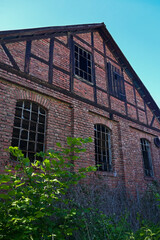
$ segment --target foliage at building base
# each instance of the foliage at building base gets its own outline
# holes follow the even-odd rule
[[[110,240],[119,239],[117,240],[138,239],[160,239],[160,225],[159,220],[160,212],[158,206],[158,187],[154,187],[144,196],[137,199],[126,196],[125,192],[119,187],[114,190],[110,190],[106,184],[98,184],[98,179],[93,177],[90,182],[80,181],[90,172],[96,171],[95,167],[80,168],[78,171],[74,171],[74,161],[78,160],[80,152],[85,152],[85,148],[82,145],[92,141],[89,137],[85,139],[80,138],[67,138],[67,148],[58,143],[59,151],[50,150],[45,153],[41,153],[37,154],[37,158],[43,158],[43,161],[30,162],[17,147],[10,147],[9,152],[18,160],[7,166],[5,172],[0,175],[0,187],[1,191],[0,196],[0,239],[27,240],[51,239],[60,240],[99,240],[103,239]]]

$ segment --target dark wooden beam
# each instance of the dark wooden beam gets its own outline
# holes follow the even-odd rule
[[[147,124],[148,126],[148,118],[146,106],[145,99],[144,101],[144,107],[146,119]]]
[[[45,61],[47,60],[40,58],[42,57],[39,57],[34,54],[30,53],[30,57],[37,60],[38,61],[39,61],[47,65],[49,65],[49,61]]]
[[[151,128],[152,127],[155,119],[155,115],[154,115],[150,124]]]
[[[48,67],[49,65],[49,61],[47,61],[31,53],[30,56],[32,58],[36,59],[36,60],[41,62],[47,65]],[[70,72],[63,69],[59,67],[54,64],[53,63],[53,68],[55,68],[55,69],[64,73],[68,75],[70,75]]]
[[[125,104],[125,108],[126,114],[128,117],[128,112],[127,99],[125,87],[124,76],[123,69],[122,67],[121,71],[123,79],[124,92],[125,96],[124,102]]]
[[[114,110],[110,109],[107,107],[103,106],[85,98],[70,92],[67,90],[60,87],[56,86],[52,84],[52,85],[40,79],[33,76],[27,74],[23,72],[19,71],[8,65],[0,62],[0,68],[8,72],[10,72],[25,79],[30,81],[30,85],[31,83],[32,85],[32,81],[49,89],[51,89],[58,92],[77,100],[81,101],[97,108],[113,114],[118,116],[122,118],[130,121],[134,123],[136,123],[149,129],[154,130],[158,132],[160,132],[160,129],[153,127],[149,126],[146,124],[131,118],[121,113]],[[13,84],[23,87],[24,87],[24,85],[24,84],[20,82],[21,81],[15,83],[15,81],[9,78],[1,77],[1,79],[12,83]],[[29,85],[28,83],[25,87],[26,88],[32,91],[34,91],[33,90],[33,86],[27,86]],[[45,95],[47,95],[44,91],[42,92],[37,89],[35,90],[34,90]],[[48,96],[50,96],[49,94]]]
[[[29,73],[29,67],[30,61],[31,47],[31,42],[32,44],[31,40],[30,40],[26,42],[26,47],[25,58],[25,62],[24,71],[25,73]]]
[[[134,85],[133,87],[134,97],[136,108],[137,120],[139,121],[138,107],[137,104],[136,91]]]
[[[78,36],[76,35],[73,36],[78,39],[80,41],[85,44],[89,47],[92,48],[92,45],[87,42]],[[115,61],[107,55],[107,52],[106,55],[107,59],[108,59],[115,64],[120,67],[121,67],[121,64]],[[102,56],[105,57],[104,53],[97,49],[98,48],[93,47],[94,50]]]
[[[49,55],[49,66],[48,81],[51,85],[53,81],[53,56],[54,42],[54,38],[51,38],[50,40]]]
[[[5,44],[2,44],[2,47],[4,51],[8,57],[11,63],[16,70],[20,70],[17,64],[12,55],[8,49]]]
[[[70,51],[70,91],[73,92],[74,88],[74,48],[73,35],[70,33],[68,33],[68,44]]]
[[[23,41],[30,41],[34,40],[47,39],[55,37],[63,36],[67,36],[66,33],[53,33],[51,34],[35,35],[24,36],[20,36],[17,38],[10,38],[0,39],[0,43],[4,44],[5,43],[11,43]]]
[[[94,39],[93,32],[91,32],[91,39],[92,51],[91,49],[92,53],[92,78],[93,84],[94,96],[94,100],[96,104],[97,102],[97,97],[96,82],[95,68],[94,53]]]
[[[109,90],[108,74],[107,62],[106,53],[106,45],[104,40],[103,41],[104,56],[104,60],[105,70],[106,83],[108,94],[107,93],[108,99],[108,103],[110,108],[111,108],[111,104]]]

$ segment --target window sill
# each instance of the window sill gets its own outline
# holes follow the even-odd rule
[[[112,172],[102,171],[96,171],[95,173],[100,176],[104,176],[113,177],[117,177],[117,172],[113,172],[112,170]]]
[[[149,177],[151,176],[144,176],[144,180],[149,181],[154,181],[155,180],[154,176]]]
[[[93,86],[93,82],[89,82],[89,81],[84,79],[81,77],[77,75],[74,75],[74,79],[75,78],[91,86]]]
[[[110,92],[109,94],[111,94],[109,95],[123,102],[127,101],[126,100],[126,96],[123,98],[117,97],[117,96]]]

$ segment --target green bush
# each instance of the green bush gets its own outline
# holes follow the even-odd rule
[[[9,165],[3,174],[0,175],[0,187],[1,191],[0,198],[0,239],[25,240],[31,239],[35,240],[46,239],[68,239],[78,227],[75,221],[78,214],[77,208],[71,207],[67,207],[70,203],[69,199],[63,197],[67,194],[70,187],[78,183],[80,179],[84,178],[86,173],[90,171],[94,171],[96,167],[91,167],[80,169],[76,172],[73,171],[73,161],[78,159],[77,153],[78,154],[85,151],[85,148],[80,147],[84,144],[93,141],[89,138],[84,139],[80,138],[67,138],[67,147],[63,148],[58,142],[57,146],[61,149],[57,151],[50,150],[46,153],[42,153],[36,154],[44,159],[42,162],[38,161],[31,163],[29,159],[24,157],[21,151],[16,147],[10,147],[9,150],[11,154],[17,158],[17,162],[14,167]]]
[[[95,167],[82,168],[75,172],[74,169],[74,163],[78,158],[79,153],[86,152],[82,145],[92,141],[90,138],[83,139],[81,138],[67,138],[67,148],[63,148],[59,142],[56,146],[60,148],[60,151],[49,150],[45,153],[38,153],[36,158],[41,157],[43,161],[36,161],[32,164],[29,159],[24,157],[21,151],[16,147],[9,147],[9,152],[18,159],[14,164],[7,166],[4,174],[0,174],[0,239],[25,240],[99,240],[160,240],[159,214],[159,208],[160,194],[154,187],[153,191],[149,190],[145,195],[137,199],[126,197],[125,191],[122,187],[115,189],[109,189],[105,182],[97,178],[90,178],[90,182],[80,181],[81,179],[85,178],[87,173],[91,171],[96,171]]]

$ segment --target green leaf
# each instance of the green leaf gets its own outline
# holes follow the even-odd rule
[[[6,194],[0,194],[0,198],[4,199],[8,199],[10,197]]]

